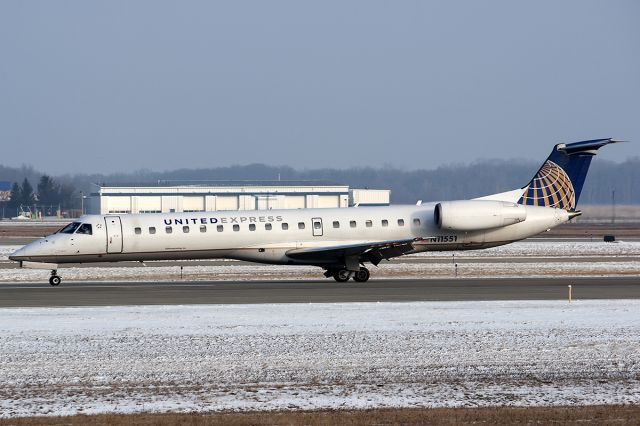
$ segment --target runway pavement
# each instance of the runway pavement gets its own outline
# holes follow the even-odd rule
[[[337,283],[331,280],[313,281],[274,281],[162,282],[152,283],[130,282],[67,282],[56,288],[42,283],[0,284],[0,307],[44,307],[77,306],[213,304],[300,303],[431,301],[529,300],[543,300],[566,299],[568,294],[568,284],[572,285],[573,299],[619,299],[640,298],[640,277],[573,278],[564,277],[557,279],[540,278],[530,279],[436,279],[372,280],[366,283]]]

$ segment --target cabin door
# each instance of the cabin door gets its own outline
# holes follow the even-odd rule
[[[321,236],[323,235],[323,231],[322,218],[312,218],[312,224],[313,236]]]
[[[107,253],[121,253],[123,249],[122,226],[121,221],[119,216],[106,216],[105,218],[107,238]]]

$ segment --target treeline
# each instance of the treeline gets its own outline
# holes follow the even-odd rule
[[[47,175],[42,175],[39,180],[35,192],[32,185],[28,179],[24,178],[21,184],[14,182],[11,189],[10,198],[6,205],[10,209],[17,209],[22,206],[27,207],[36,206],[45,206],[49,208],[56,208],[62,210],[74,208],[77,203],[75,201],[77,191],[73,185],[69,184],[60,184]]]
[[[34,191],[38,201],[45,200],[52,204],[59,204],[64,208],[79,208],[81,193],[87,194],[98,191],[94,184],[111,183],[153,184],[163,181],[189,183],[189,181],[244,180],[324,180],[360,188],[374,188],[391,189],[392,203],[414,203],[420,199],[424,201],[472,198],[525,186],[540,166],[539,162],[519,160],[493,160],[464,164],[447,165],[430,170],[404,170],[396,168],[370,168],[297,170],[291,167],[279,167],[256,164],[203,169],[181,169],[163,172],[141,170],[130,173],[61,175],[51,178],[38,173],[30,167],[14,168],[0,167],[0,180],[25,184],[25,180],[36,187]],[[636,157],[619,163],[597,159],[592,165],[580,200],[581,204],[609,204],[614,190],[617,204],[640,204],[640,158]],[[21,200],[26,202],[24,190]]]
[[[78,199],[80,195],[73,185],[58,183],[48,175],[41,175],[35,189],[28,178],[23,178],[22,183],[13,182],[8,201],[0,201],[0,218],[13,217],[20,215],[26,214],[33,217],[52,216],[75,217],[81,215],[81,207],[82,201]]]

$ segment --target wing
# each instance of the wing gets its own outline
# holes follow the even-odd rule
[[[343,262],[347,259],[369,260],[374,265],[379,264],[381,260],[399,256],[413,250],[413,243],[422,239],[420,238],[411,238],[413,239],[393,240],[330,246],[296,249],[290,250],[285,254],[294,259],[314,262],[329,263],[333,261],[339,262]]]

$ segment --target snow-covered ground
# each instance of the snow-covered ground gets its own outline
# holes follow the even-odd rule
[[[382,262],[378,268],[371,268],[373,278],[438,278],[455,276],[452,254],[458,266],[458,277],[518,277],[579,276],[640,276],[640,242],[605,243],[601,242],[555,242],[525,241],[485,250],[470,251],[422,253],[403,257],[401,262]],[[148,262],[146,266],[133,266],[124,268],[107,264],[89,267],[61,267],[60,274],[64,280],[95,281],[111,280],[116,281],[179,281],[181,272],[180,265],[184,265],[182,276],[184,280],[244,280],[287,279],[318,279],[322,277],[320,269],[315,267],[300,267],[252,264],[230,261],[220,265],[200,265],[196,262],[177,262],[172,266],[160,266],[155,262]],[[13,269],[0,267],[0,282],[46,282],[50,272],[43,270]],[[0,263],[9,263],[7,256],[19,247],[13,246],[0,246]]]
[[[323,304],[152,306],[87,308],[36,308],[0,309],[0,417],[108,412],[251,410],[394,407],[640,403],[640,300],[601,300],[573,302],[549,301],[375,303]]]
[[[315,267],[239,264],[234,262],[227,265],[207,266],[185,266],[181,275],[180,266],[146,267],[104,267],[60,268],[59,273],[65,282],[72,281],[138,281],[142,282],[167,281],[239,281],[262,280],[313,280],[324,279],[320,269]],[[636,261],[620,262],[611,261],[560,263],[533,262],[469,263],[458,262],[457,276],[462,278],[555,277],[561,276],[572,277],[607,276],[640,276],[640,259]],[[452,264],[404,263],[383,263],[377,268],[371,269],[373,279],[443,278],[456,276],[456,272]],[[0,269],[0,283],[27,282],[46,282],[50,274],[47,270],[14,269]]]

